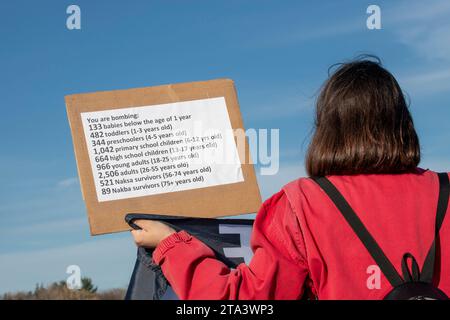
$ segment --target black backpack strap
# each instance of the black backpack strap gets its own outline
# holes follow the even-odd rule
[[[404,283],[404,282],[400,275],[381,249],[375,240],[367,230],[362,222],[342,195],[332,183],[325,177],[312,177],[313,180],[321,187],[334,203],[370,254],[393,287],[396,287]]]
[[[420,276],[420,281],[425,282],[432,284],[435,266],[436,253],[436,249],[437,243],[439,236],[439,231],[442,225],[447,211],[450,194],[450,189],[449,178],[447,173],[438,173],[439,181],[439,187],[440,185],[439,193],[437,209],[435,225],[435,233],[433,241],[430,249],[426,257]]]

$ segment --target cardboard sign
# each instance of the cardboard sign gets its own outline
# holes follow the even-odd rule
[[[83,197],[85,201],[92,235],[130,230],[123,217],[128,213],[143,213],[197,217],[217,217],[257,212],[260,206],[261,199],[246,139],[241,140],[235,137],[236,129],[244,130],[233,81],[226,79],[113,91],[70,95],[65,97],[69,122],[71,129]]]

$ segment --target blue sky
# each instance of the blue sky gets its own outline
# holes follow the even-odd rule
[[[326,78],[328,66],[363,53],[372,53],[381,57],[385,65],[397,78],[411,101],[411,110],[422,142],[423,154],[422,166],[437,170],[450,170],[450,129],[450,1],[444,1],[280,1],[108,1],[24,1],[20,0],[0,3],[0,83],[1,105],[0,130],[1,143],[0,162],[0,292],[31,289],[37,284],[66,279],[65,268],[71,264],[79,264],[84,276],[91,276],[101,289],[126,286],[136,252],[129,233],[90,237],[78,180],[71,138],[63,100],[66,94],[138,87],[226,77],[235,80],[245,125],[249,128],[280,128],[281,165],[278,175],[258,177],[264,199],[282,187],[284,183],[304,175],[302,161],[311,129],[315,93]],[[81,7],[82,29],[70,31],[66,28],[66,7],[73,3]],[[371,3],[381,6],[382,30],[366,29],[366,9]]]

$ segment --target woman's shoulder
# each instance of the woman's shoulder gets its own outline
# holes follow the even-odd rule
[[[312,178],[308,177],[301,177],[291,181],[283,186],[282,190],[288,199],[291,199],[300,195],[303,195],[308,193],[317,191],[318,189],[316,184]]]
[[[340,189],[344,191],[349,188],[372,188],[376,185],[383,185],[385,184],[394,185],[398,184],[402,186],[414,185],[423,186],[427,184],[433,185],[438,181],[437,172],[429,169],[418,168],[414,172],[399,174],[369,174],[347,175],[339,175],[327,176],[328,179]],[[301,177],[291,181],[283,186],[280,192],[274,195],[274,199],[277,200],[284,197],[290,202],[294,202],[309,197],[315,197],[322,194],[321,189],[313,179],[309,177]],[[449,172],[446,173],[450,176]]]

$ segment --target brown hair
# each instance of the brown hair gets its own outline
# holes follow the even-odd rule
[[[392,74],[382,67],[379,58],[366,56],[339,66],[323,85],[316,104],[315,130],[306,157],[306,170],[310,176],[385,173],[400,173],[414,171],[420,161],[420,149],[418,137],[414,128],[413,121],[400,86]]]

